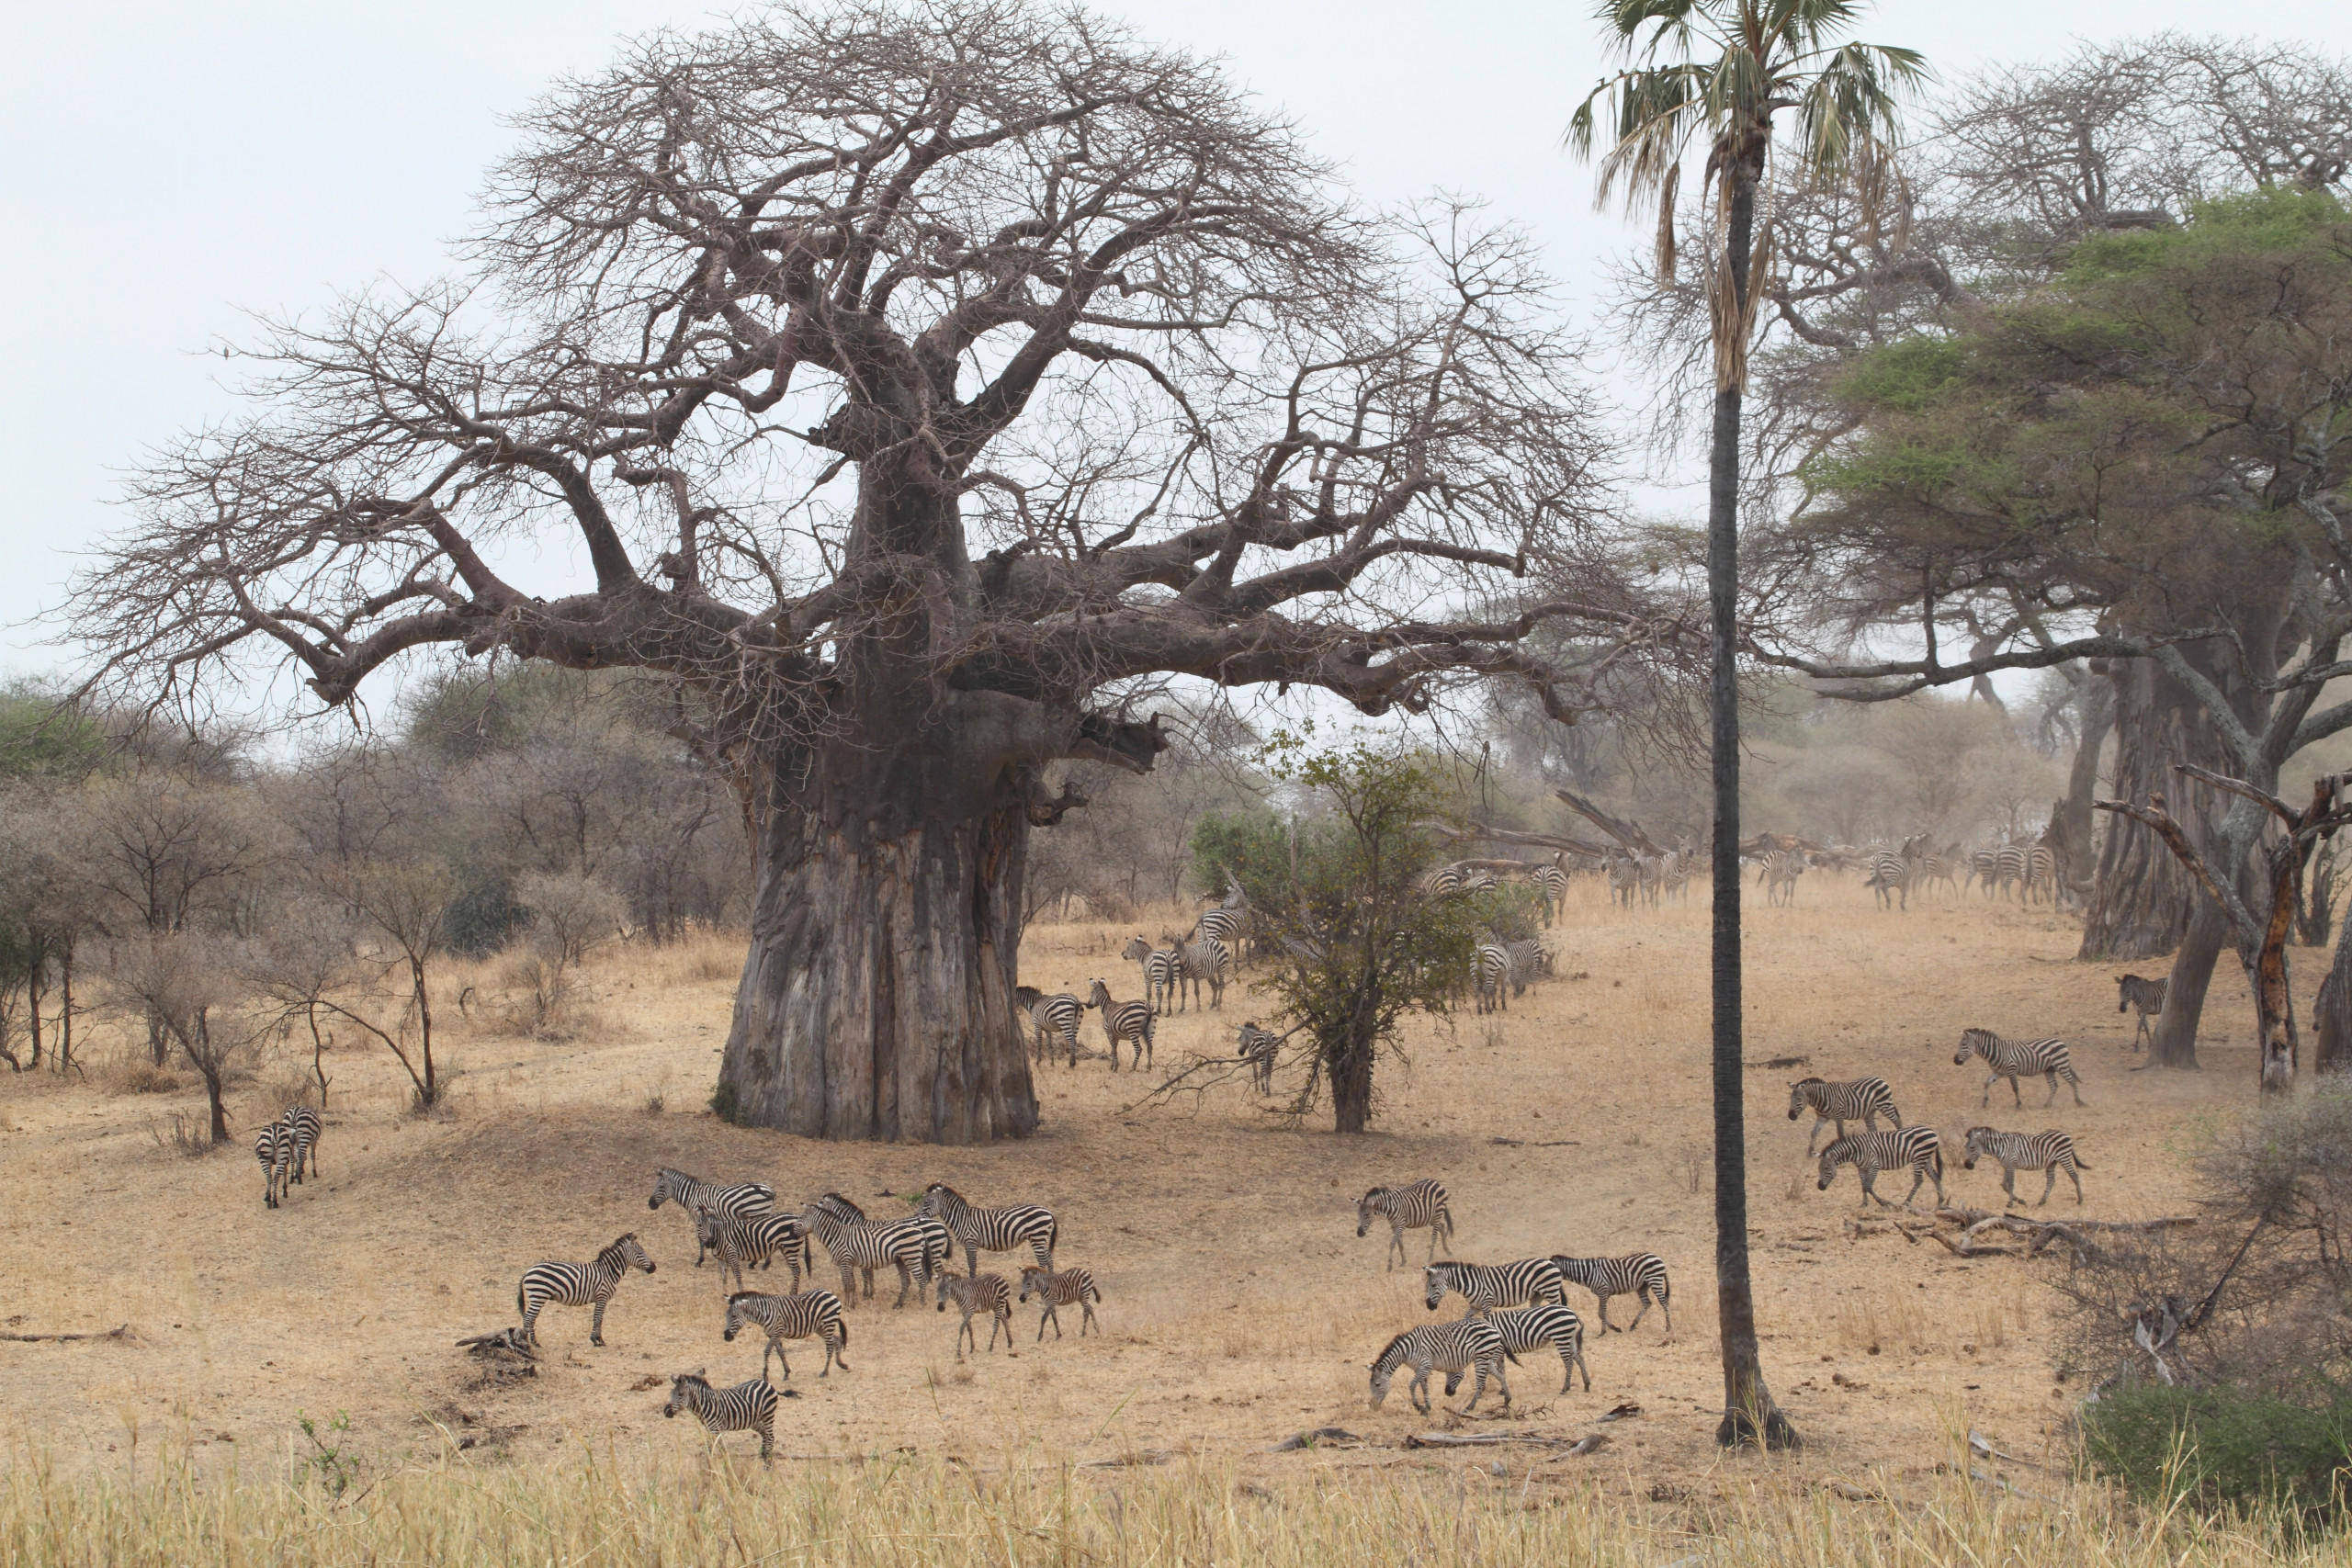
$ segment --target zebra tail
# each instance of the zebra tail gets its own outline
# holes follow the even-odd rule
[[[1513,1365],[1521,1365],[1518,1356],[1507,1347],[1502,1351],[1504,1359]]]
[[[2074,1163],[2080,1170],[2088,1170],[2093,1169],[2076,1155],[2074,1159]]]
[[[850,1341],[850,1326],[845,1314],[838,1320],[838,1325],[841,1345],[845,1347]]]
[[[518,1281],[516,1301],[518,1318],[527,1313],[525,1286]]]

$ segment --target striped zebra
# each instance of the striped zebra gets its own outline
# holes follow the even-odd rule
[[[1154,1029],[1154,1011],[1148,1002],[1138,1000],[1120,1002],[1113,998],[1103,979],[1092,979],[1088,1008],[1100,1010],[1113,1072],[1118,1071],[1118,1046],[1122,1040],[1131,1043],[1136,1071],[1148,1066],[1151,1058]]]
[[[1430,1178],[1397,1188],[1374,1187],[1358,1201],[1359,1239],[1367,1235],[1374,1217],[1386,1218],[1393,1230],[1387,1267],[1391,1270],[1400,1262],[1408,1262],[1404,1244],[1405,1231],[1423,1227],[1431,1231],[1428,1261],[1433,1262],[1442,1241],[1450,1254],[1453,1225],[1447,1190],[1438,1181]]]
[[[273,1209],[280,1206],[281,1195],[287,1178],[287,1165],[291,1156],[290,1144],[283,1123],[274,1122],[264,1126],[255,1134],[254,1148],[255,1156],[265,1174],[265,1205]]]
[[[2137,1008],[2139,1017],[2132,1048],[2135,1052],[2143,1048],[2143,1043],[2153,1035],[2148,1021],[2151,1015],[2161,1016],[2164,1010],[2168,987],[2168,976],[2151,979],[2127,974],[2119,977],[2119,1013]]]
[[[322,1129],[320,1114],[304,1105],[297,1104],[287,1108],[279,1123],[292,1139],[291,1160],[291,1182],[301,1185],[304,1179],[304,1167],[307,1160],[311,1176],[316,1176],[315,1151]]]
[[[1091,1325],[1100,1332],[1092,1304],[1103,1299],[1090,1269],[1075,1266],[1056,1271],[1024,1264],[1019,1303],[1026,1304],[1034,1292],[1044,1305],[1037,1337],[1041,1341],[1046,1325],[1051,1322],[1058,1340],[1064,1335],[1058,1325],[1057,1307],[1061,1304],[1079,1304],[1081,1308],[1081,1338]]]
[[[1473,1369],[1476,1380],[1466,1410],[1475,1410],[1491,1374],[1502,1395],[1506,1413],[1511,1399],[1504,1369],[1506,1359],[1516,1365],[1516,1357],[1505,1348],[1499,1334],[1486,1319],[1471,1317],[1436,1325],[1427,1325],[1396,1335],[1370,1366],[1371,1404],[1377,1410],[1385,1402],[1396,1371],[1409,1364],[1416,1373],[1408,1384],[1408,1396],[1415,1409],[1425,1416],[1432,1409],[1427,1387],[1433,1369],[1450,1372],[1448,1393],[1458,1384],[1458,1373]]]
[[[866,1298],[871,1300],[874,1271],[881,1267],[895,1267],[900,1280],[900,1290],[895,1306],[902,1309],[911,1282],[920,1302],[931,1278],[930,1251],[923,1231],[907,1228],[906,1223],[881,1224],[866,1220],[844,1220],[820,1205],[822,1201],[803,1210],[800,1223],[826,1249],[842,1274],[841,1298],[854,1303],[857,1299],[854,1271],[863,1270]]]
[[[1841,1165],[1851,1164],[1857,1168],[1861,1190],[1860,1207],[1874,1200],[1887,1207],[1898,1206],[1874,1193],[1875,1176],[1882,1170],[1914,1169],[1915,1183],[1904,1201],[1906,1206],[1916,1196],[1922,1183],[1933,1179],[1939,1207],[1947,1201],[1942,1182],[1943,1163],[1939,1137],[1934,1129],[1921,1123],[1896,1131],[1866,1132],[1837,1139],[1823,1150],[1819,1161],[1817,1190],[1827,1190]]]
[[[1075,1067],[1080,1055],[1079,1029],[1086,1008],[1077,997],[1065,993],[1047,995],[1029,986],[1017,986],[1015,991],[1016,1004],[1029,1016],[1035,1032],[1034,1059],[1040,1061],[1046,1059],[1052,1041],[1059,1040],[1066,1051],[1070,1066]]]
[[[1179,977],[1180,961],[1176,951],[1156,949],[1142,935],[1137,935],[1123,949],[1122,957],[1141,964],[1146,1001],[1153,1014],[1172,1010]]]
[[[774,1426],[779,1395],[763,1372],[763,1376],[723,1390],[714,1390],[704,1372],[673,1374],[672,1393],[663,1412],[665,1418],[673,1417],[683,1410],[695,1413],[707,1431],[716,1434],[748,1430],[759,1433],[762,1461],[771,1461],[774,1449]]]
[[[1953,1065],[1965,1065],[1973,1055],[1983,1058],[1991,1070],[1984,1082],[1980,1109],[1989,1105],[1990,1085],[2006,1076],[2011,1083],[2015,1100],[2021,1109],[2020,1076],[2044,1076],[2050,1086],[2045,1109],[2053,1104],[2061,1077],[2069,1085],[2075,1105],[2084,1105],[2068,1048],[2063,1039],[2052,1037],[2020,1043],[2009,1042],[1985,1029],[1964,1030]]]
[[[1512,963],[1511,979],[1514,996],[1522,995],[1526,986],[1538,977],[1550,977],[1554,969],[1554,956],[1540,940],[1532,938],[1504,944]]]
[[[2008,897],[2011,888],[2018,889],[2016,896],[2019,903],[2026,902],[2026,890],[2030,874],[2030,854],[2024,846],[2006,843],[1996,852],[1996,881],[2004,897]]]
[[[1238,956],[1246,937],[1248,922],[1246,913],[1225,908],[1218,908],[1201,911],[1195,929],[1202,939],[1217,941]]]
[[[1631,908],[1642,883],[1641,868],[1633,857],[1620,850],[1604,854],[1603,863],[1607,876],[1611,906]]]
[[[944,1275],[955,1248],[955,1238],[937,1217],[919,1213],[901,1219],[884,1223],[885,1231],[913,1236],[919,1245],[923,1266],[917,1279],[916,1302],[919,1306],[923,1301],[926,1281],[934,1283]],[[865,1283],[867,1295],[871,1295],[871,1273],[869,1269]]]
[[[803,1273],[814,1273],[808,1235],[797,1215],[778,1212],[732,1216],[712,1209],[695,1209],[698,1245],[704,1255],[717,1255],[723,1292],[730,1271],[738,1292],[745,1289],[744,1269],[748,1266],[766,1267],[777,1257],[785,1258],[790,1272],[792,1292],[798,1292]]]
[[[1973,1126],[1967,1130],[1962,1168],[1973,1170],[1981,1156],[1997,1160],[2003,1167],[2003,1185],[2009,1205],[2022,1205],[2014,1190],[2014,1176],[2018,1169],[2045,1171],[2045,1190],[2037,1206],[2047,1206],[2057,1175],[2063,1169],[2074,1184],[2079,1206],[2084,1200],[2078,1171],[2090,1168],[2079,1159],[2072,1137],[2064,1131],[2050,1130],[2031,1134],[1998,1131],[1987,1126]]]
[[[1237,1055],[1249,1065],[1253,1086],[1261,1096],[1271,1094],[1277,1052],[1283,1038],[1248,1020],[1239,1028]]]
[[[594,1345],[602,1347],[601,1327],[605,1309],[628,1270],[634,1269],[651,1274],[656,1267],[633,1233],[626,1233],[586,1263],[543,1261],[526,1270],[518,1286],[517,1300],[523,1338],[537,1344],[536,1322],[545,1305],[551,1303],[594,1306],[590,1341]]]
[[[1462,1294],[1467,1304],[1466,1316],[1479,1316],[1499,1308],[1539,1303],[1566,1304],[1562,1272],[1549,1258],[1532,1258],[1493,1266],[1460,1262],[1430,1263],[1424,1266],[1426,1307],[1435,1312],[1449,1292]]]
[[[955,1240],[963,1243],[967,1258],[967,1272],[977,1273],[977,1250],[1005,1252],[1027,1244],[1041,1267],[1050,1269],[1058,1234],[1057,1222],[1050,1211],[1034,1204],[988,1209],[970,1204],[958,1191],[940,1181],[928,1186],[916,1214],[939,1220]]]
[[[1795,887],[1806,866],[1801,852],[1783,850],[1767,852],[1761,858],[1758,882],[1768,892],[1768,906],[1792,905]]]
[[[1907,911],[1907,896],[1910,885],[1910,867],[1907,858],[1899,851],[1881,846],[1870,852],[1865,886],[1872,890],[1882,909],[1893,909],[1898,906]]]
[[[1970,871],[1984,897],[1989,900],[1993,896],[1998,883],[1998,854],[1996,849],[1986,847],[1973,851],[1969,857]]]
[[[942,1277],[937,1293],[937,1310],[944,1313],[952,1298],[961,1310],[962,1319],[956,1340],[956,1359],[962,1361],[965,1339],[969,1337],[975,1355],[980,1352],[972,1321],[976,1314],[985,1311],[992,1317],[990,1349],[994,1350],[1001,1329],[1008,1354],[1013,1342],[1011,1325],[1012,1303],[1009,1284],[1001,1275],[990,1272],[958,1276],[951,1273]]]
[[[1532,1352],[1548,1345],[1558,1352],[1563,1365],[1562,1394],[1568,1393],[1573,1375],[1581,1371],[1587,1393],[1592,1386],[1583,1353],[1584,1332],[1580,1315],[1566,1305],[1538,1305],[1490,1313],[1482,1320],[1495,1328],[1507,1352]],[[1444,1392],[1449,1397],[1454,1393],[1462,1373],[1450,1372]]]
[[[762,1378],[766,1378],[769,1356],[782,1362],[785,1379],[791,1375],[783,1343],[786,1339],[820,1338],[825,1347],[825,1364],[819,1376],[827,1377],[834,1365],[849,1371],[842,1352],[850,1336],[841,1298],[829,1290],[814,1289],[786,1295],[742,1292],[729,1296],[724,1339],[731,1344],[745,1326],[757,1325],[765,1335]]]
[[[1579,1258],[1556,1254],[1549,1259],[1563,1279],[1577,1281],[1595,1295],[1603,1336],[1613,1330],[1607,1313],[1609,1299],[1619,1294],[1635,1293],[1641,1303],[1634,1319],[1622,1332],[1632,1333],[1654,1303],[1664,1313],[1667,1333],[1672,1334],[1668,1269],[1660,1258],[1648,1252],[1612,1258]]]
[[[2058,884],[2055,853],[2048,845],[2037,843],[2028,851],[2027,866],[2024,885],[2027,903],[2030,903],[2034,895],[2039,893],[2054,906],[2058,898]]]
[[[1508,1010],[1509,989],[1513,969],[1510,951],[1502,944],[1490,942],[1478,945],[1474,953],[1473,969],[1476,1000],[1476,1010],[1480,1014]]]
[[[1428,897],[1449,897],[1492,889],[1497,886],[1493,875],[1483,868],[1466,867],[1458,863],[1435,868],[1423,875],[1420,884],[1421,892]]]
[[[699,1209],[733,1216],[741,1216],[769,1212],[775,1201],[773,1188],[763,1182],[748,1182],[729,1185],[705,1181],[674,1168],[661,1168],[648,1205],[650,1211],[657,1211],[665,1201],[677,1202],[691,1218]],[[704,1262],[704,1251],[698,1247],[696,1268]]]
[[[1547,930],[1554,925],[1555,910],[1564,905],[1568,884],[1567,874],[1558,864],[1538,864],[1529,872],[1529,882],[1541,898],[1543,923]]]
[[[1221,1009],[1224,990],[1234,975],[1234,963],[1230,950],[1221,941],[1206,936],[1188,941],[1169,935],[1162,938],[1170,944],[1178,963],[1177,1011],[1183,1011],[1184,985],[1191,985],[1193,1003],[1199,1003],[1201,984],[1204,979],[1211,987],[1211,1008]]]
[[[1853,1080],[1832,1082],[1813,1077],[1792,1082],[1788,1119],[1796,1121],[1808,1106],[1816,1116],[1809,1135],[1805,1158],[1814,1158],[1819,1128],[1825,1122],[1834,1123],[1837,1137],[1846,1136],[1846,1122],[1860,1119],[1868,1130],[1877,1131],[1876,1118],[1883,1114],[1899,1129],[1905,1124],[1894,1102],[1890,1085],[1882,1077],[1873,1076]]]

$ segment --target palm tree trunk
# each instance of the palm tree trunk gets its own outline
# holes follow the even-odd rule
[[[1709,465],[1708,573],[1713,630],[1710,703],[1713,827],[1713,849],[1712,1026],[1717,1289],[1726,1403],[1717,1441],[1726,1447],[1760,1443],[1770,1450],[1794,1447],[1798,1437],[1774,1403],[1762,1375],[1749,1263],[1745,1147],[1739,838],[1739,732],[1736,676],[1737,502],[1742,390],[1736,383],[1717,390]],[[1752,175],[1735,173],[1726,262],[1740,304],[1732,330],[1744,330],[1756,188]]]

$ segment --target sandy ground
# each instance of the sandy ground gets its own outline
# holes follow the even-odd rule
[[[399,1071],[381,1052],[337,1050],[320,1179],[269,1213],[248,1152],[192,1159],[158,1146],[158,1120],[201,1107],[196,1091],[129,1096],[28,1075],[0,1086],[0,1328],[27,1333],[132,1325],[134,1343],[0,1344],[5,1428],[53,1452],[62,1469],[119,1466],[135,1444],[180,1439],[250,1463],[285,1454],[299,1418],[347,1414],[354,1443],[387,1457],[454,1440],[523,1462],[582,1441],[705,1442],[699,1430],[659,1417],[668,1371],[702,1367],[726,1382],[757,1373],[756,1342],[722,1343],[722,1290],[675,1209],[645,1210],[656,1166],[773,1183],[788,1202],[837,1188],[880,1214],[940,1179],[979,1201],[1043,1201],[1062,1220],[1061,1258],[1097,1271],[1105,1334],[1035,1343],[1035,1309],[1016,1313],[1014,1350],[956,1360],[954,1314],[889,1307],[890,1288],[852,1312],[851,1371],[820,1382],[820,1350],[796,1356],[780,1445],[790,1455],[1045,1450],[1092,1459],[1151,1450],[1238,1455],[1327,1423],[1388,1442],[1430,1426],[1396,1391],[1382,1413],[1367,1408],[1366,1365],[1391,1332],[1425,1321],[1418,1270],[1384,1270],[1385,1226],[1358,1240],[1352,1201],[1368,1185],[1436,1175],[1452,1189],[1463,1258],[1655,1249],[1673,1269],[1674,1317],[1589,1342],[1595,1389],[1559,1397],[1551,1363],[1532,1357],[1513,1379],[1521,1416],[1568,1430],[1622,1401],[1644,1407],[1600,1460],[1637,1486],[1673,1488],[1722,1462],[1710,1439],[1721,1401],[1711,1259],[1704,896],[1626,916],[1582,886],[1553,934],[1561,973],[1498,1017],[1416,1029],[1406,1062],[1382,1066],[1379,1130],[1361,1139],[1273,1128],[1238,1084],[1186,1111],[1126,1111],[1145,1084],[1100,1062],[1040,1069],[1045,1129],[1035,1140],[980,1150],[821,1144],[728,1126],[702,1109],[732,1002],[732,953],[621,953],[599,966],[582,1038],[535,1043],[458,1023],[445,1050],[463,1073],[442,1116],[404,1117]],[[2071,920],[1967,897],[1883,916],[1858,883],[1808,874],[1796,908],[1750,910],[1748,1056],[1806,1055],[1823,1077],[1884,1074],[1906,1114],[1957,1137],[1978,1115],[1979,1072],[1951,1060],[1963,1026],[2070,1039],[2088,1108],[1993,1110],[1995,1125],[2071,1129],[2090,1163],[2088,1214],[2119,1219],[2179,1211],[2200,1119],[2255,1102],[2249,1007],[2233,964],[2216,976],[2199,1074],[2135,1073],[2109,965],[2076,965]],[[1750,1074],[1751,1214],[1767,1372],[1823,1474],[1935,1463],[1964,1426],[2033,1453],[2072,1404],[2038,1338],[2048,1263],[1962,1259],[1885,1236],[1849,1239],[1854,1179],[1818,1193],[1801,1157],[1810,1122],[1785,1119],[1785,1071]],[[512,1323],[519,1271],[538,1258],[580,1258],[634,1229],[661,1266],[623,1284],[594,1348],[584,1309],[549,1308],[538,1377],[486,1388],[453,1339]],[[1121,930],[1041,928],[1023,949],[1024,979],[1083,993],[1090,975],[1136,994]],[[1159,1067],[1228,1045],[1250,1004],[1237,992],[1221,1010],[1163,1020]],[[1996,1206],[1998,1168],[1957,1171],[1954,1197]],[[234,1109],[261,1116],[269,1096],[253,1088]]]

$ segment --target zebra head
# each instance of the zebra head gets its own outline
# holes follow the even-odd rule
[[[1834,1141],[1824,1149],[1819,1158],[1817,1190],[1826,1190],[1833,1184],[1838,1167],[1853,1156],[1853,1139],[1849,1137]]]
[[[959,1205],[964,1203],[961,1194],[943,1182],[933,1182],[925,1190],[914,1212],[918,1217],[940,1218],[951,1202]]]
[[[1101,977],[1091,979],[1089,1000],[1083,1005],[1090,1010],[1104,1009],[1111,1005],[1112,999],[1106,984]]]
[[[1053,1277],[1045,1269],[1034,1264],[1023,1265],[1022,1271],[1022,1288],[1018,1300],[1024,1305],[1034,1292],[1042,1300],[1049,1298]]]
[[[1992,1053],[1992,1043],[1995,1038],[1990,1031],[1973,1027],[1962,1032],[1959,1047],[1953,1058],[1954,1065],[1964,1065],[1972,1055],[1982,1055],[1990,1060]]]
[[[649,1210],[658,1210],[665,1200],[676,1199],[679,1186],[691,1179],[679,1171],[664,1168],[658,1170],[656,1181],[652,1193],[649,1200]]]
[[[1792,1081],[1790,1085],[1792,1091],[1788,1113],[1790,1121],[1797,1120],[1810,1101],[1809,1089],[1822,1085],[1826,1081],[1816,1077]]]
[[[713,1393],[705,1371],[698,1370],[695,1372],[673,1374],[672,1392],[663,1410],[664,1418],[673,1418],[683,1410],[691,1412],[699,1410]]]
[[[1382,1187],[1374,1187],[1367,1191],[1358,1201],[1359,1226],[1357,1234],[1360,1238],[1367,1235],[1373,1218],[1378,1213],[1377,1201],[1387,1195],[1389,1190]]]
[[[1438,1309],[1447,1291],[1454,1286],[1456,1277],[1453,1264],[1430,1264],[1424,1267],[1426,1287],[1425,1299],[1427,1308],[1432,1312]]]
[[[747,1305],[749,1302],[758,1298],[760,1292],[741,1292],[729,1294],[723,1339],[732,1343],[741,1327],[752,1320]]]
[[[1370,1369],[1371,1406],[1377,1411],[1384,1404],[1395,1371],[1404,1359],[1404,1346],[1409,1337],[1408,1333],[1396,1336],[1374,1360]]]
[[[634,1233],[626,1233],[605,1250],[605,1254],[615,1257],[617,1262],[625,1268],[634,1268],[650,1274],[655,1271],[655,1264],[640,1245]]]
[[[1154,950],[1149,942],[1140,933],[1128,942],[1121,953],[1123,959],[1133,962],[1140,962],[1150,957]]]
[[[1968,1128],[1965,1137],[1964,1157],[1962,1163],[1962,1169],[1973,1169],[1980,1156],[1989,1152],[1988,1146],[1992,1138],[1998,1134],[1993,1127],[1980,1125]]]

